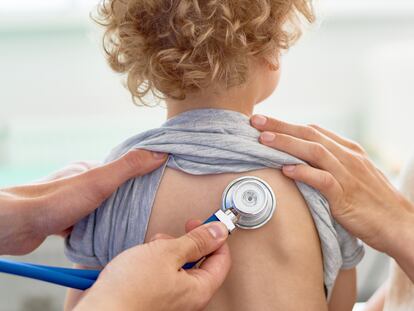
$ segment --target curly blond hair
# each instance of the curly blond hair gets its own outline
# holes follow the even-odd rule
[[[262,57],[272,64],[277,66],[278,56],[281,50],[287,49],[301,36],[301,21],[313,22],[314,18],[311,0],[102,0],[98,8],[95,20],[106,27],[103,43],[109,64],[117,72],[127,74],[127,86],[136,102],[146,103],[142,99],[149,91],[159,98],[185,99],[186,94],[207,88],[217,83],[227,88],[243,84],[247,80],[250,56]]]

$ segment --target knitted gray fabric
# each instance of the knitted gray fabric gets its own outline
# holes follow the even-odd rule
[[[302,161],[285,153],[266,147],[258,142],[259,132],[250,126],[248,117],[235,111],[209,109],[200,109],[183,113],[167,121],[163,126],[132,137],[113,150],[107,161],[114,160],[131,149],[141,148],[170,154],[167,167],[196,175],[246,172],[267,167],[278,169],[287,164],[298,164]],[[94,212],[76,225],[66,243],[65,253],[70,260],[76,263],[88,266],[104,266],[119,253],[130,247],[143,243],[156,192],[164,171],[164,166],[147,175],[129,180],[124,184]],[[323,255],[324,279],[329,297],[339,270],[356,266],[363,257],[364,249],[360,242],[349,234],[331,218],[327,201],[319,192],[301,182],[296,184],[309,207],[320,238]]]

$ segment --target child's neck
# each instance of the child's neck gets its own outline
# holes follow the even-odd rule
[[[239,112],[251,117],[253,111],[254,105],[260,101],[260,96],[255,92],[246,87],[234,87],[223,92],[220,92],[208,90],[198,92],[187,95],[185,100],[178,100],[168,99],[166,100],[168,113],[166,118],[171,118],[186,111],[197,109],[205,109],[209,108],[230,110]]]

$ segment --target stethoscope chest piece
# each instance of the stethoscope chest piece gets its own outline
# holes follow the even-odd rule
[[[272,217],[276,208],[276,198],[270,186],[264,181],[259,178],[251,176],[246,176],[235,180],[229,184],[223,193],[222,205],[221,210],[224,212],[232,211],[237,217],[236,226],[243,229],[254,229],[264,226]]]
[[[269,185],[264,181],[256,177],[247,176],[236,179],[229,184],[223,193],[222,205],[220,209],[204,222],[221,221],[227,228],[230,234],[237,227],[244,229],[254,229],[259,228],[266,224],[272,217],[275,211],[276,203],[275,195]],[[8,273],[40,280],[82,290],[86,289],[93,285],[99,275],[100,270],[85,270],[46,266],[16,262],[4,259],[0,259],[0,272]],[[196,265],[198,261],[184,264],[183,269],[190,269]]]

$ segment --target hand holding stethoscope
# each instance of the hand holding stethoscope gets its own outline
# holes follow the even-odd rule
[[[170,310],[184,311],[197,310],[202,310],[223,282],[230,268],[230,250],[225,242],[228,235],[228,229],[218,221],[200,226],[201,222],[193,220],[186,223],[187,234],[175,239],[167,235],[161,234],[156,235],[150,243],[140,245],[127,250],[116,257],[109,263],[101,273],[98,280],[88,291],[86,295],[76,307],[76,311],[89,310],[149,310],[153,311]],[[208,255],[199,268],[186,271],[180,269],[184,263],[193,261]]]
[[[203,223],[208,224],[212,222],[221,222],[227,230],[228,234],[234,231],[237,227],[243,229],[256,229],[265,225],[272,217],[276,208],[276,198],[270,186],[264,181],[259,178],[252,176],[244,176],[231,182],[226,188],[223,193],[221,207]],[[97,281],[101,271],[99,270],[89,270],[34,264],[35,263],[22,262],[0,258],[0,272],[47,282],[80,290],[87,290]],[[193,261],[185,262],[180,268],[187,270],[191,269],[206,258],[200,256]],[[63,198],[69,201],[69,205],[74,203],[81,204],[75,199],[79,195],[82,199],[82,193],[73,193],[73,195],[64,195]],[[25,244],[30,245],[37,245],[37,240],[41,242],[44,238],[36,240],[36,234],[34,239],[27,235]],[[85,180],[80,183],[83,189],[89,189],[91,184],[95,186],[95,181],[92,182]],[[105,176],[101,174],[100,179],[116,179],[112,174]],[[59,192],[59,187],[53,186],[53,182],[49,187],[54,192]],[[62,176],[66,176],[76,169],[71,168],[71,172],[66,170]],[[68,184],[69,189],[76,190],[76,186]],[[41,190],[42,185],[37,185],[32,189],[35,193],[38,186]],[[93,195],[99,195],[98,189],[94,189]],[[59,173],[52,178],[58,178],[63,174]],[[129,154],[137,154],[140,152],[134,151]],[[32,206],[36,200],[31,199]],[[68,179],[63,182],[67,185]],[[120,170],[114,170],[119,174]],[[152,162],[147,160],[147,163]]]
[[[307,161],[310,165],[287,166],[283,167],[283,173],[288,177],[308,184],[319,190],[328,199],[333,217],[350,232],[374,248],[394,257],[413,282],[414,280],[414,228],[414,206],[398,192],[386,178],[374,165],[360,146],[335,134],[317,126],[297,126],[262,116],[255,115],[251,118],[252,125],[262,132],[260,142],[268,146],[288,153]]]

